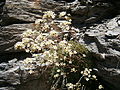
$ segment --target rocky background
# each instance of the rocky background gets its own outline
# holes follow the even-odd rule
[[[96,70],[97,68],[96,72],[103,82],[104,85],[109,88],[105,89],[107,90],[120,90],[120,36],[120,1],[118,0],[38,0],[35,2],[32,0],[7,0],[5,4],[5,0],[0,0],[0,90],[49,90],[49,85],[47,82],[48,79],[46,74],[39,72],[36,73],[31,75],[26,72],[25,71],[21,64],[19,60],[22,60],[27,57],[31,57],[31,54],[23,52],[24,51],[17,51],[13,49],[14,44],[20,40],[21,40],[20,36],[22,32],[28,29],[32,28],[32,23],[37,19],[41,17],[43,11],[48,10],[52,10],[56,12],[61,11],[66,11],[70,13],[71,13],[73,21],[73,26],[80,29],[80,36],[79,42],[86,46],[91,52],[95,53],[95,57],[96,59],[94,62]]]

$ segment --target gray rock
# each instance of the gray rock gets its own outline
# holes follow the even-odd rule
[[[8,68],[8,64],[5,63],[1,63],[0,66],[0,70],[5,70],[6,68],[7,66]]]
[[[62,11],[66,11],[71,13],[72,15],[73,23],[78,25],[78,26],[82,25],[79,23],[83,23],[86,25],[99,21],[99,20],[110,15],[118,10],[119,11],[120,2],[119,1],[115,1],[115,3],[108,2],[104,0],[92,0],[92,2],[87,2],[86,4],[86,1],[82,0],[80,2],[76,0],[77,1],[66,2],[66,0],[65,1],[43,0],[38,4],[27,0],[7,0],[6,5],[7,10],[7,14],[1,14],[2,16],[2,22],[0,22],[1,26],[5,26],[4,27],[0,27],[0,56],[2,57],[4,52],[5,58],[4,56],[5,60],[7,57],[7,53],[10,54],[10,53],[15,54],[12,52],[21,52],[19,51],[15,51],[13,47],[15,43],[22,39],[21,38],[20,36],[22,32],[28,29],[32,29],[32,23],[38,18],[40,18],[43,13],[43,11],[50,10],[57,11],[55,12]],[[105,81],[106,81],[108,86],[110,82],[110,85],[114,87],[113,90],[119,90],[120,88],[119,84],[120,82],[120,68],[119,63],[120,57],[119,59],[120,53],[120,41],[119,37],[120,35],[119,24],[117,21],[120,17],[120,16],[119,16],[105,22],[105,21],[100,24],[96,26],[93,26],[85,31],[85,33],[82,32],[80,40],[90,51],[96,53],[96,59],[95,63],[98,70],[97,74]],[[12,60],[7,63],[1,63],[0,66],[0,90],[15,90],[13,89],[22,90],[49,90],[49,86],[47,82],[48,78],[49,77],[45,76],[47,72],[44,73],[44,75],[41,75],[42,72],[35,70],[37,71],[33,74],[29,74],[27,70],[30,70],[24,66],[25,65],[21,63],[22,61],[17,60],[19,61],[13,60]],[[18,56],[22,56],[23,57],[25,55],[18,54]],[[2,13],[3,11],[3,7],[0,11]],[[113,10],[117,7],[118,8],[117,10]],[[34,80],[34,79],[38,79],[39,80]]]
[[[34,6],[34,2],[30,2],[27,0],[7,0],[6,5],[8,12],[9,13],[7,13],[9,17],[13,17],[11,18],[17,19],[24,22],[26,21],[27,22],[34,22],[36,18],[40,18],[41,16],[41,12],[43,12],[39,9],[35,9]]]
[[[120,46],[119,48],[120,44],[120,41],[118,37],[120,34],[120,27],[118,26],[115,27],[111,29],[107,28],[106,28],[109,22],[113,21],[112,20],[108,22],[107,20],[105,23],[102,24],[104,25],[98,24],[98,26],[92,27],[92,30],[91,28],[89,29],[85,32],[83,40],[84,44],[86,44],[87,47],[92,49],[89,50],[94,51],[97,53],[103,53],[112,54],[114,53],[110,50],[113,49],[111,50],[115,50],[119,52],[120,52]],[[113,18],[117,20],[119,18],[117,17]],[[102,25],[102,29],[101,27]],[[93,44],[94,42],[94,46]],[[92,48],[93,46],[93,50]],[[119,56],[119,53],[118,54]]]
[[[0,3],[0,26],[1,26],[3,14],[5,12],[3,11],[5,3],[6,0],[1,0]]]
[[[112,89],[110,90],[119,90],[120,88],[119,84],[120,82],[120,78],[119,80],[120,76],[120,64],[119,66],[120,62],[120,56],[111,54],[104,54],[104,59],[100,60],[100,57],[99,60],[95,61],[97,69],[98,69],[98,73],[97,71],[98,76],[100,76],[103,80],[107,82],[108,83],[103,83],[106,85]],[[99,55],[101,55],[100,53]]]
[[[98,70],[97,74],[98,74],[105,83],[104,84],[109,87],[110,87],[111,90],[119,90],[120,88],[119,84],[120,82],[120,64],[119,66],[120,58],[120,39],[118,37],[120,34],[120,28],[117,24],[117,19],[120,17],[118,16],[114,18],[105,22],[101,25],[101,24],[96,25],[98,26],[94,26],[86,31],[84,34],[84,36],[83,41],[81,38],[80,40],[90,51],[96,53],[96,56],[94,53],[94,55],[97,59],[95,61],[95,66]],[[110,23],[113,23],[112,26],[113,24],[112,28]]]
[[[117,37],[120,33],[120,32],[108,31],[109,32],[105,33],[106,36],[111,37]]]
[[[4,63],[0,65],[0,66],[4,68],[9,67],[6,69],[1,69],[0,72],[0,90],[15,90],[13,89],[17,90],[15,89],[20,90],[36,90],[36,87],[38,90],[40,89],[41,90],[50,90],[47,88],[51,88],[49,86],[50,83],[46,82],[48,81],[48,75],[47,77],[48,73],[47,75],[48,72],[44,72],[44,73],[39,72],[39,68],[38,70],[39,67],[35,68],[34,70],[35,72],[31,74],[27,71],[30,71],[25,69],[27,68],[21,69],[21,66],[27,67],[22,63],[21,62],[23,61],[16,61],[16,59],[12,59],[14,60],[9,61],[9,63]],[[41,86],[38,86],[38,89],[37,87],[37,85],[39,85]],[[38,80],[35,80],[36,79]]]
[[[118,27],[118,25],[117,18],[113,18],[115,19],[110,20],[106,25],[108,29],[113,29],[117,27]]]
[[[12,24],[14,25],[10,25],[5,27],[0,30],[0,53],[9,52],[16,52],[14,49],[14,44],[20,40],[21,40],[21,36],[22,32],[26,30],[31,28],[31,24]]]
[[[40,5],[33,2],[31,2],[27,0],[7,0],[6,2],[7,14],[3,15],[2,26],[4,26],[6,27],[1,28],[0,37],[0,52],[4,53],[5,52],[14,52],[13,46],[16,42],[20,40],[20,34],[25,30],[29,28],[32,28],[31,25],[37,18],[40,18],[43,13],[43,11],[47,10],[60,11],[64,11],[71,12],[72,16],[73,20],[74,19],[73,23],[75,24],[80,23],[90,23],[96,21],[102,17],[103,17],[108,14],[109,14],[108,11],[110,12],[110,11],[114,9],[114,8],[112,5],[112,4],[106,2],[102,2],[102,0],[98,2],[94,1],[93,2],[92,4],[89,4],[85,2],[73,1],[75,2],[60,2],[52,0],[42,0],[40,1]],[[7,25],[9,25],[9,26],[5,26]],[[99,3],[101,4],[98,4]]]
[[[11,87],[0,87],[0,90],[15,90],[15,88]]]
[[[44,8],[48,10],[59,11],[66,11],[71,12],[73,20],[74,20],[74,23],[92,23],[97,21],[101,19],[102,18],[103,18],[109,14],[110,14],[111,10],[115,9],[114,8],[111,3],[100,0],[99,1],[95,0],[97,1],[94,0],[91,2],[90,3],[86,1],[80,1],[76,0],[72,2],[67,2],[66,0],[62,0],[65,2],[60,1],[58,2],[54,0],[40,0],[40,4],[42,8]]]
[[[15,73],[16,70],[18,70],[18,68],[13,68],[3,73],[4,75],[3,79],[7,81],[6,82],[10,84],[11,85],[19,85],[20,83],[20,78],[19,74]]]
[[[117,27],[113,29],[106,32],[105,34],[107,38],[115,38],[119,36],[120,34],[120,27]]]

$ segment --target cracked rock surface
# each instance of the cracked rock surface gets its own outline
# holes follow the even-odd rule
[[[98,60],[95,61],[96,68],[98,69],[98,73],[97,71],[98,76],[101,76],[103,80],[105,80],[108,84],[109,82],[108,88],[110,84],[111,85],[111,89],[114,90],[118,90],[120,89],[119,85],[120,81],[119,76],[120,78],[120,63],[119,65],[120,61],[120,27],[118,23],[118,18],[119,20],[120,16],[118,16],[101,24],[96,25],[95,27],[91,27],[89,30],[88,28],[84,34],[84,37],[80,39],[80,42],[84,44],[88,49],[98,55],[96,56]]]
[[[103,83],[111,89],[107,89],[109,90],[120,90],[120,85],[119,87],[120,79],[120,1],[118,0],[91,0],[91,2],[89,2],[82,0],[77,0],[79,1],[70,0],[68,3],[68,0],[41,0],[40,3],[36,3],[31,0],[8,0],[6,1],[6,5],[4,7],[4,1],[0,0],[0,58],[0,90],[16,90],[14,89],[21,90],[47,90],[46,86],[47,87],[49,88],[47,82],[45,82],[47,78],[41,78],[39,77],[40,73],[36,72],[36,73],[31,75],[27,72],[20,68],[22,66],[21,61],[26,57],[30,57],[31,55],[21,51],[17,51],[13,49],[14,44],[20,40],[21,40],[20,34],[21,35],[23,31],[24,31],[32,28],[32,24],[36,19],[40,18],[43,13],[43,11],[48,10],[52,10],[56,12],[61,11],[66,11],[70,13],[71,13],[73,21],[73,25],[79,28],[81,32],[80,33],[80,37],[79,42],[86,46],[91,52],[95,53],[96,61],[94,61],[95,65],[95,67],[99,70],[95,73],[97,73],[105,83]],[[43,76],[40,77],[44,77],[44,74]],[[18,59],[13,59],[16,58]]]

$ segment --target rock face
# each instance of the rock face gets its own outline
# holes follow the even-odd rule
[[[120,58],[120,28],[119,23],[118,23],[120,16],[118,16],[114,18],[105,22],[106,23],[99,24],[96,26],[86,30],[85,35],[84,33],[84,38],[81,39],[80,42],[87,46],[89,50],[97,54],[97,58],[95,62],[96,67],[98,70],[97,74],[104,80],[108,83],[110,84],[107,86],[110,87],[109,85],[111,85],[111,88],[113,90],[118,90],[120,89],[119,82],[120,84],[120,79],[118,79],[120,76],[120,64],[119,66]]]
[[[50,10],[57,11],[65,11],[69,12],[73,15],[72,17],[74,21],[74,23],[78,24],[83,23],[92,23],[97,21],[107,16],[108,14],[109,16],[112,10],[113,12],[111,13],[114,13],[113,9],[114,9],[113,5],[111,3],[106,1],[107,0],[90,0],[92,1],[84,0],[80,0],[80,3],[79,0],[69,0],[71,1],[67,0],[40,0],[40,4],[42,8],[46,8]]]
[[[106,17],[109,13],[109,16],[112,9],[113,10],[114,8],[112,4],[107,2],[104,0],[100,0],[99,2],[95,0],[91,1],[93,2],[88,2],[80,1],[82,2],[76,1],[67,2],[63,1],[43,0],[39,0],[41,1],[37,3],[28,1],[26,0],[7,0],[6,5],[6,11],[3,11],[8,13],[3,15],[2,14],[2,19],[1,26],[5,26],[4,30],[0,28],[2,32],[1,33],[2,37],[1,35],[0,46],[1,52],[8,51],[8,52],[10,51],[11,53],[11,49],[13,45],[17,41],[16,38],[20,39],[19,38],[20,34],[25,30],[32,27],[29,27],[30,23],[34,23],[35,20],[41,17],[43,11],[48,10],[52,10],[57,12],[58,11],[66,11],[72,14],[72,17],[74,25],[81,27],[82,26],[87,24],[85,23],[91,23],[96,22],[102,18]],[[112,12],[113,14],[113,11]]]
[[[50,86],[49,88],[50,85],[47,83],[48,79],[47,73],[43,73],[39,72],[33,73],[31,74],[27,72],[26,71],[27,68],[24,68],[24,66],[21,62],[23,61],[17,61],[17,59],[14,59],[12,60],[7,63],[1,63],[0,66],[0,90],[17,90],[15,89],[20,90],[49,90]],[[31,80],[35,80],[33,81],[31,83]],[[24,86],[22,85],[19,84],[24,84]],[[26,83],[27,82],[29,83]]]
[[[5,4],[5,1],[7,0],[1,0],[0,3],[0,27],[1,25],[3,13],[3,8]]]
[[[120,40],[119,38],[120,34],[120,30],[119,30],[120,28],[118,24],[118,20],[120,17],[120,16],[118,16],[114,18],[110,20],[109,20],[102,24],[98,24],[97,26],[93,27],[93,26],[86,30],[83,41],[85,42],[83,43],[86,43],[89,48],[94,52],[98,53],[102,53],[113,54],[120,55],[120,43],[119,39]]]
[[[119,13],[120,5],[120,1],[118,0],[112,1],[114,0],[90,0],[92,1],[86,0],[87,1],[81,0],[76,1],[72,0],[41,0],[36,2],[36,3],[31,0],[7,0],[5,7],[6,7],[6,10],[2,10],[4,5],[4,1],[0,0],[0,58],[1,56],[0,63],[1,61],[0,68],[0,90],[15,90],[13,89],[22,90],[47,90],[48,84],[46,84],[47,78],[39,78],[40,73],[30,74],[19,68],[24,65],[20,63],[23,58],[19,57],[21,56],[25,58],[29,56],[30,58],[30,54],[27,54],[20,51],[15,51],[13,47],[15,43],[21,39],[20,35],[24,31],[32,28],[32,24],[36,19],[40,18],[43,13],[43,11],[48,10],[52,10],[56,12],[61,11],[66,11],[72,14],[73,24],[77,27],[79,27],[81,31],[80,35],[82,35],[80,38],[79,42],[86,46],[90,51],[95,53],[96,61],[94,62],[95,64],[95,68],[97,68],[99,72],[96,72],[100,78],[106,82],[107,83],[103,83],[107,86],[112,90],[119,90],[120,88],[119,84],[120,82],[120,67],[119,63],[120,59],[120,18]],[[107,20],[101,20],[105,18],[106,18],[107,16]],[[117,16],[113,15],[114,13],[118,15]],[[19,61],[13,58],[18,58]],[[3,12],[4,11],[4,14],[3,16]],[[39,79],[35,80],[33,79]],[[112,20],[111,18],[112,15]],[[99,21],[100,23],[97,22]]]
[[[19,39],[22,37],[20,36],[23,31],[29,29],[30,29],[31,25],[32,24],[12,24],[14,25],[10,25],[3,28],[1,28],[0,37],[0,53],[9,52],[15,52],[14,48],[13,47],[16,42],[22,39]]]

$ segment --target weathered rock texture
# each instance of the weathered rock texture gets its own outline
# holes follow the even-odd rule
[[[41,72],[39,71],[40,69],[38,71],[31,74],[26,71],[27,69],[27,67],[26,69],[22,63],[21,62],[23,61],[17,61],[17,59],[14,59],[12,60],[7,63],[1,63],[0,66],[0,90],[49,90],[50,86],[48,83],[48,78],[47,74],[48,76],[47,72]]]
[[[24,31],[31,28],[31,24],[14,24],[1,28],[0,33],[0,53],[9,52],[15,52],[14,47],[13,49],[14,44],[20,40],[22,40],[20,38],[22,37],[20,36],[22,33]]]
[[[19,38],[18,36],[22,33],[22,31],[26,30],[28,28],[32,28],[28,26],[32,23],[38,18],[40,18],[43,12],[43,11],[47,10],[60,11],[66,11],[72,14],[73,22],[76,25],[80,27],[84,24],[89,23],[96,22],[102,18],[107,17],[105,16],[112,14],[110,13],[114,8],[112,4],[107,2],[104,0],[96,1],[88,2],[80,1],[82,2],[77,1],[71,2],[63,2],[48,0],[40,0],[40,3],[31,2],[26,0],[7,0],[6,4],[6,8],[8,8],[3,12],[7,12],[7,14],[2,15],[2,19],[1,26],[6,26],[8,27],[3,28],[6,30],[2,30],[1,35],[4,35],[2,36],[1,37],[1,47],[0,45],[1,52],[8,51],[12,51],[8,48],[12,48],[10,47],[13,46],[14,42],[19,41],[14,39]],[[114,13],[114,11],[111,12]],[[10,25],[8,26],[6,25]],[[12,36],[12,40],[11,38]],[[15,37],[16,36],[18,37]],[[5,46],[6,45],[8,46]]]
[[[71,0],[71,2],[68,0],[40,0],[40,4],[42,8],[46,8],[50,10],[57,11],[65,11],[69,12],[73,15],[72,17],[74,21],[73,22],[77,24],[84,23],[92,23],[104,18],[105,17],[108,15],[110,15],[110,13],[116,13],[112,10],[114,9],[113,5],[109,2],[108,2],[105,0],[90,0],[92,1],[84,0]]]
[[[120,1],[118,0],[90,0],[92,1],[86,0],[77,0],[79,1],[70,0],[68,3],[68,0],[40,0],[40,2],[33,2],[33,0],[7,0],[6,4],[4,8],[7,7],[4,10],[2,5],[1,7],[1,1],[0,4],[0,58],[1,56],[0,63],[1,61],[0,68],[0,90],[14,90],[15,88],[18,90],[47,90],[46,86],[47,84],[43,81],[48,81],[44,78],[40,79],[37,78],[39,78],[40,73],[36,73],[32,75],[31,75],[23,70],[20,69],[21,65],[20,61],[16,61],[16,60],[12,58],[18,58],[18,60],[22,60],[24,55],[24,58],[31,55],[21,54],[23,52],[14,50],[13,46],[17,41],[21,40],[20,36],[22,32],[28,29],[32,29],[32,24],[36,19],[41,17],[43,11],[48,10],[52,10],[57,12],[60,11],[66,11],[72,14],[73,21],[73,25],[80,28],[81,32],[80,34],[81,36],[79,41],[89,49],[90,51],[95,53],[96,60],[95,62],[95,66],[98,70],[97,74],[99,75],[101,79],[105,81],[107,83],[103,83],[107,86],[112,90],[120,90],[120,85],[119,87],[120,79],[120,67],[119,63],[120,59],[120,15],[119,17],[120,11]],[[7,62],[7,60],[10,60],[13,59],[12,61]],[[37,79],[39,80],[35,80],[33,79]],[[4,16],[3,14],[4,11]]]
[[[3,9],[5,4],[5,0],[1,0],[0,3],[0,25],[1,25],[3,13]]]
[[[86,30],[85,34],[84,32],[84,36],[81,40],[80,38],[80,42],[87,46],[89,50],[97,54],[97,58],[95,62],[96,66],[96,67],[98,70],[98,72],[97,72],[99,76],[108,83],[109,83],[108,86],[109,88],[111,85],[112,90],[118,90],[120,89],[119,82],[120,84],[120,79],[118,79],[120,76],[120,71],[119,73],[120,67],[120,63],[119,65],[120,59],[120,31],[119,20],[120,16],[118,16],[114,18],[105,22],[106,23],[98,24],[97,26],[93,27],[93,26]]]

